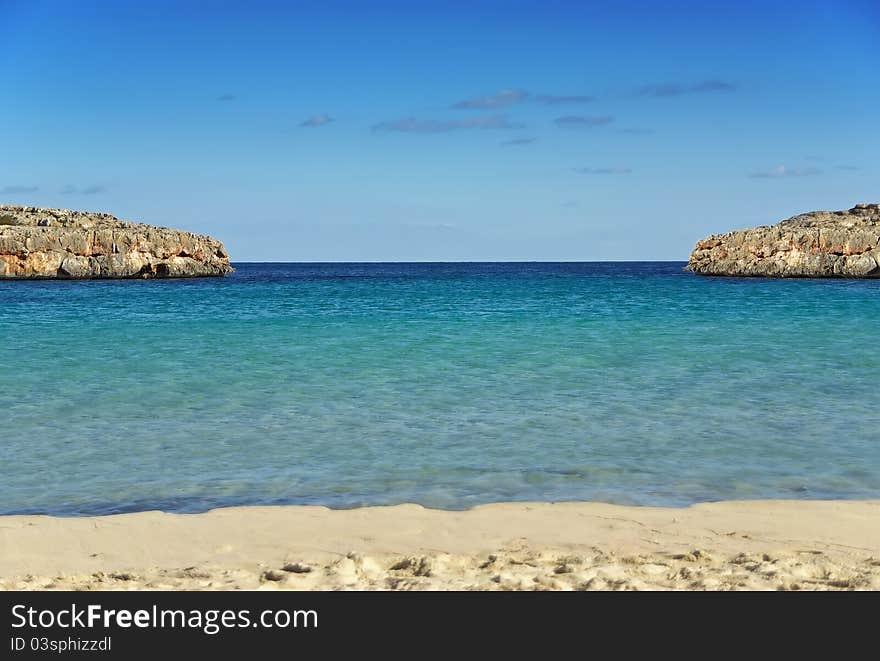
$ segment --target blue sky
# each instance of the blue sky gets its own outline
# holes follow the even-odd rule
[[[880,10],[876,2],[517,2],[120,2],[0,0],[0,72],[5,98],[0,107],[0,199],[5,202],[109,211],[117,216],[211,234],[225,242],[235,261],[603,260],[686,259],[695,241],[709,233],[775,221],[807,210],[844,208],[880,198]]]

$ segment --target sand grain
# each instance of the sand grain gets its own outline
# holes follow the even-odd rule
[[[753,501],[703,504],[681,509],[626,507],[591,503],[508,503],[483,506],[463,512],[429,510],[416,505],[340,510],[312,507],[253,507],[222,509],[192,516],[153,512],[93,518],[0,517],[0,588],[15,590],[150,590],[245,590],[620,590],[675,589],[705,590],[776,589],[805,590],[880,589],[880,501]]]

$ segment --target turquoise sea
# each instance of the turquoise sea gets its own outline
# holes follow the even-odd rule
[[[189,512],[242,504],[320,504],[336,507],[413,502],[440,508],[464,508],[489,501],[582,500],[677,506],[723,498],[880,498],[880,281],[707,279],[684,272],[681,263],[469,263],[465,264],[237,264],[238,273],[222,280],[0,282],[0,513],[79,515],[158,509]]]

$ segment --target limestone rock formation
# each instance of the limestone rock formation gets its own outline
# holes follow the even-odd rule
[[[71,279],[106,278],[165,278],[222,276],[232,272],[229,257],[220,241],[188,232],[118,220],[111,214],[7,205],[0,205],[0,279],[58,278]]]
[[[705,275],[730,276],[851,278],[880,278],[880,204],[859,204],[849,210],[832,212],[818,211],[795,216],[772,226],[763,226],[711,236],[697,243],[686,268],[695,273]]]

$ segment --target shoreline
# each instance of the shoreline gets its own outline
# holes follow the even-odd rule
[[[0,516],[0,589],[23,590],[66,589],[104,590],[129,589],[213,590],[224,589],[427,589],[432,590],[569,589],[880,589],[880,501],[767,500],[702,503],[679,509],[580,502],[487,504],[463,511],[433,510],[412,504],[339,510],[318,506],[264,506],[217,509],[197,514],[173,514],[155,511],[94,517]]]

